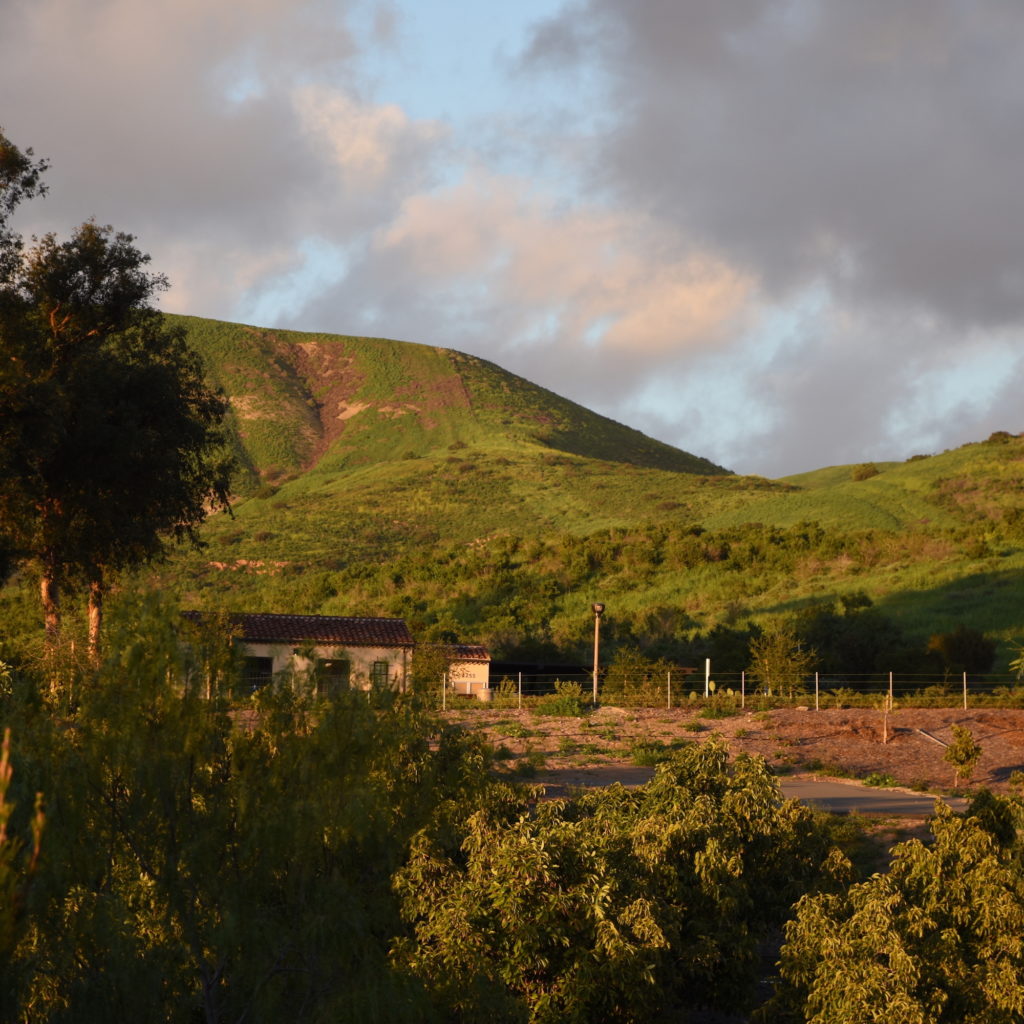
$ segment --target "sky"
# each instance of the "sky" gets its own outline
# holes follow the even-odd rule
[[[1018,405],[1024,371],[1024,4],[997,0],[525,0],[516,3],[388,0],[5,0],[0,45],[0,125],[11,140],[50,160],[49,194],[21,208],[13,225],[24,233],[67,232],[89,217],[131,233],[172,285],[160,301],[165,310],[271,327],[383,337],[450,347],[485,358],[601,413],[738,472],[776,477],[836,464],[905,459],[1024,428]]]

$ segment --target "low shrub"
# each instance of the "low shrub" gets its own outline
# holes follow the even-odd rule
[[[877,772],[872,772],[863,778],[864,785],[882,788],[893,787],[897,785],[895,778],[891,775],[887,773]]]
[[[547,715],[559,717],[580,717],[589,709],[584,705],[582,687],[578,682],[571,682],[555,681],[555,693],[547,695],[541,698],[534,704],[532,709],[535,714]]]

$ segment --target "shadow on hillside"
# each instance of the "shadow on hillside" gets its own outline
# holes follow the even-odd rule
[[[988,633],[1021,631],[1024,627],[1024,610],[1021,605],[1020,596],[1024,582],[1024,570],[1014,569],[971,574],[931,588],[900,591],[874,599],[877,610],[894,619],[910,631],[939,631],[952,628],[961,623],[974,626]],[[771,615],[796,612],[821,599],[800,598],[776,603],[764,610]]]

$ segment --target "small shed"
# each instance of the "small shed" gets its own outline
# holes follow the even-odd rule
[[[321,693],[327,694],[350,688],[391,687],[403,692],[407,687],[410,661],[414,643],[404,620],[395,618],[253,613],[231,613],[226,617],[232,640],[242,660],[242,687],[254,690],[271,681],[278,673],[307,674]],[[184,617],[200,624],[206,617],[202,612],[184,612]]]
[[[444,665],[449,688],[458,695],[472,696],[483,701],[490,700],[490,671],[491,655],[485,646],[477,644],[449,643],[424,643],[417,645],[417,650],[429,654],[432,662],[436,659],[440,664]]]

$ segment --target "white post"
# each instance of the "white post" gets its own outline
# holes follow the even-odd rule
[[[815,675],[815,711],[819,710],[819,674],[816,670]]]
[[[605,609],[605,604],[596,601],[592,606],[592,610],[594,614],[594,658],[593,665],[592,694],[593,705],[596,709],[598,702],[599,649],[600,623],[601,616]]]
[[[705,682],[704,695],[706,700],[709,696],[709,689],[710,671],[711,659],[706,657],[705,670]]]
[[[671,671],[667,671],[667,707],[670,711],[671,707]]]
[[[968,703],[967,694],[967,673],[968,672],[964,671],[963,676],[963,709],[967,710]]]
[[[522,710],[522,673],[521,670],[518,674],[518,710]]]
[[[741,673],[741,709],[745,709],[745,669]]]

